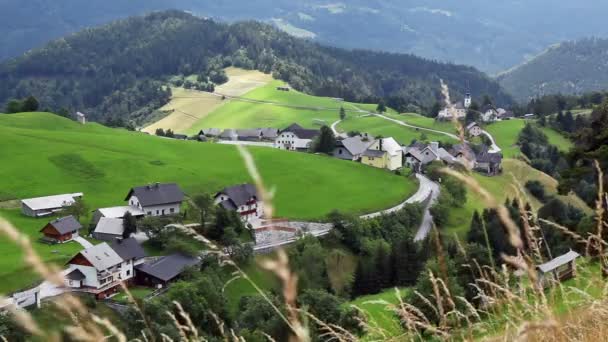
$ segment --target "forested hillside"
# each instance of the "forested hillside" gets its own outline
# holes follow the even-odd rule
[[[608,10],[608,3],[595,0],[538,0],[532,1],[510,0],[498,1],[476,0],[357,0],[328,1],[324,0],[255,0],[212,1],[190,0],[27,0],[1,0],[0,7],[0,60],[19,55],[30,49],[39,47],[49,41],[88,27],[104,24],[113,20],[157,10],[177,9],[229,22],[240,20],[255,20],[272,23],[290,33],[311,38],[320,43],[347,48],[361,48],[414,54],[433,59],[471,65],[488,72],[495,73],[521,63],[552,44],[593,35],[608,36],[604,13]],[[537,25],[541,18],[543,25]]]
[[[499,77],[500,84],[518,100],[524,101],[534,97],[550,94],[580,94],[591,91],[604,90],[608,89],[608,66],[606,62],[608,57],[608,39],[585,39],[579,41],[567,42],[551,48],[529,62],[518,67]]]
[[[131,118],[137,123],[143,121],[149,112],[166,102],[171,92],[163,83],[174,75],[198,75],[199,85],[208,91],[226,80],[223,68],[231,65],[243,68],[271,72],[277,78],[288,82],[294,88],[311,94],[344,98],[351,101],[375,102],[383,97],[389,105],[402,110],[410,103],[427,109],[440,100],[439,79],[444,79],[450,87],[453,96],[461,96],[469,86],[473,93],[490,95],[500,104],[508,104],[512,100],[496,83],[474,68],[434,62],[409,55],[361,51],[351,51],[326,47],[290,36],[269,25],[253,22],[243,22],[230,25],[196,17],[183,12],[169,11],[117,21],[99,28],[89,29],[56,41],[0,66],[0,103],[33,95],[40,101],[41,108],[59,111],[86,111],[94,120],[122,119]]]

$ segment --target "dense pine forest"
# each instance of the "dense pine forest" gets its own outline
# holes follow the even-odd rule
[[[408,55],[363,51],[352,51],[327,47],[292,37],[268,25],[254,22],[243,22],[229,25],[197,17],[180,11],[168,11],[117,21],[103,27],[86,30],[50,43],[46,46],[0,65],[0,104],[34,95],[39,100],[41,108],[62,112],[85,111],[96,121],[123,120],[144,121],[147,115],[167,101],[171,94],[166,81],[173,75],[199,75],[198,79],[210,89],[215,84],[225,82],[223,68],[231,65],[271,73],[298,90],[317,95],[339,97],[352,101],[376,101],[382,97],[390,106],[403,110],[409,103],[427,109],[440,100],[439,79],[444,79],[451,88],[453,96],[458,96],[470,89],[473,93],[490,95],[499,104],[508,104],[513,101],[496,83],[474,68],[440,63]]]

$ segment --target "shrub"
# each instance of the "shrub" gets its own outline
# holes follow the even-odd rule
[[[525,186],[528,191],[536,198],[542,202],[546,201],[546,194],[545,189],[543,185],[540,181],[536,180],[531,180],[527,182],[526,182]]]

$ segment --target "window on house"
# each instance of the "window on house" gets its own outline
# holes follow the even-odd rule
[[[149,211],[148,210],[147,215],[152,215],[152,213],[153,212]]]
[[[165,215],[165,209],[162,210],[162,215]]]
[[[127,276],[130,276],[131,272],[130,270],[127,270],[126,273]]]
[[[339,149],[339,154],[342,154],[342,149]]]
[[[156,210],[156,215],[159,215],[159,210]]]
[[[170,213],[174,213],[175,211],[175,209],[174,208],[170,208]]]

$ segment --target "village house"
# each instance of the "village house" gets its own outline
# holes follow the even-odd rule
[[[137,274],[136,277],[136,283],[145,286],[152,286],[158,288],[166,287],[169,283],[179,278],[179,277],[187,268],[196,266],[201,261],[197,258],[188,256],[181,254],[174,254],[172,255],[164,256],[152,261],[147,262],[136,267]]]
[[[241,216],[242,220],[247,222],[254,219],[259,219],[263,214],[263,205],[260,198],[258,196],[256,187],[251,184],[242,184],[237,186],[226,187],[215,195],[214,200],[216,205],[219,205],[228,210],[235,211]]]
[[[481,152],[476,154],[476,160],[474,168],[477,171],[484,173],[489,176],[494,176],[502,173],[502,154],[498,152],[489,152],[486,146]]]
[[[570,279],[576,277],[576,259],[581,255],[578,253],[570,250],[569,252],[536,267],[539,275],[538,278],[538,284],[542,287],[548,287],[555,283]]]
[[[468,124],[466,128],[466,132],[472,137],[477,137],[481,135],[483,131],[483,130],[476,122],[472,122]]]
[[[50,222],[43,228],[39,231],[45,236],[41,239],[45,242],[52,243],[63,243],[68,242],[79,236],[79,231],[83,228],[81,224],[72,215],[65,217],[56,219]]]
[[[360,161],[363,154],[373,142],[363,137],[359,136],[355,136],[336,141],[336,146],[333,152],[333,156],[340,159],[355,161]]]
[[[490,122],[497,121],[499,116],[499,114],[496,108],[495,108],[491,105],[485,105],[481,110],[481,120],[484,122]]]
[[[178,214],[180,211],[180,206],[184,199],[184,193],[177,184],[173,183],[164,184],[157,183],[149,185],[132,188],[127,195],[125,199],[131,207],[133,206],[138,208],[145,213],[146,216],[160,216]]]
[[[259,141],[261,138],[261,129],[238,129],[234,132],[236,132],[237,140],[244,141]]]
[[[201,136],[203,136],[211,138],[217,138],[222,132],[222,130],[218,128],[205,128],[201,130],[200,130],[198,135]]]
[[[74,193],[72,194],[66,194],[26,199],[21,200],[22,213],[27,216],[34,217],[40,217],[49,216],[62,210],[64,207],[72,205],[77,199],[83,197],[83,193]]]
[[[458,161],[447,151],[443,147],[439,147],[439,142],[431,142],[429,145],[417,142],[404,149],[405,166],[409,167],[416,172],[422,172],[423,167],[435,161],[442,161],[450,166]]]
[[[452,106],[454,107],[452,108],[446,107],[439,112],[437,116],[437,120],[452,120],[453,116],[455,115],[457,120],[458,119],[462,119],[466,117],[467,109],[463,104],[462,102],[458,102]]]
[[[219,139],[223,140],[234,141],[238,140],[238,135],[234,129],[226,129],[219,135]]]
[[[313,140],[320,134],[319,130],[310,129],[306,129],[295,123],[281,131],[275,140],[274,147],[280,149],[295,151],[308,151],[310,148]]]
[[[275,128],[261,128],[260,131],[260,138],[261,140],[274,141],[278,136],[280,132],[280,130]]]
[[[381,138],[374,141],[362,155],[361,160],[363,164],[379,168],[387,169],[392,171],[401,168],[403,165],[403,155],[402,148],[398,142],[394,139],[389,137],[390,138]]]
[[[94,238],[101,241],[112,242],[123,237],[124,227],[124,220],[120,218],[112,218],[102,217],[98,222],[92,234]]]
[[[129,283],[134,276],[134,268],[145,255],[140,245],[133,239],[126,239],[128,240],[113,243],[112,246],[105,242],[86,249],[78,253],[67,263],[69,271],[65,277],[65,286],[74,290],[94,294],[97,299],[103,299],[117,292],[120,288],[120,283],[123,282]],[[117,251],[124,255],[122,258]]]
[[[102,217],[109,218],[116,218],[123,219],[127,212],[128,212],[133,216],[137,218],[142,218],[146,214],[139,208],[135,206],[116,206],[118,207],[99,208],[93,212],[93,218],[92,223],[96,225]]]

